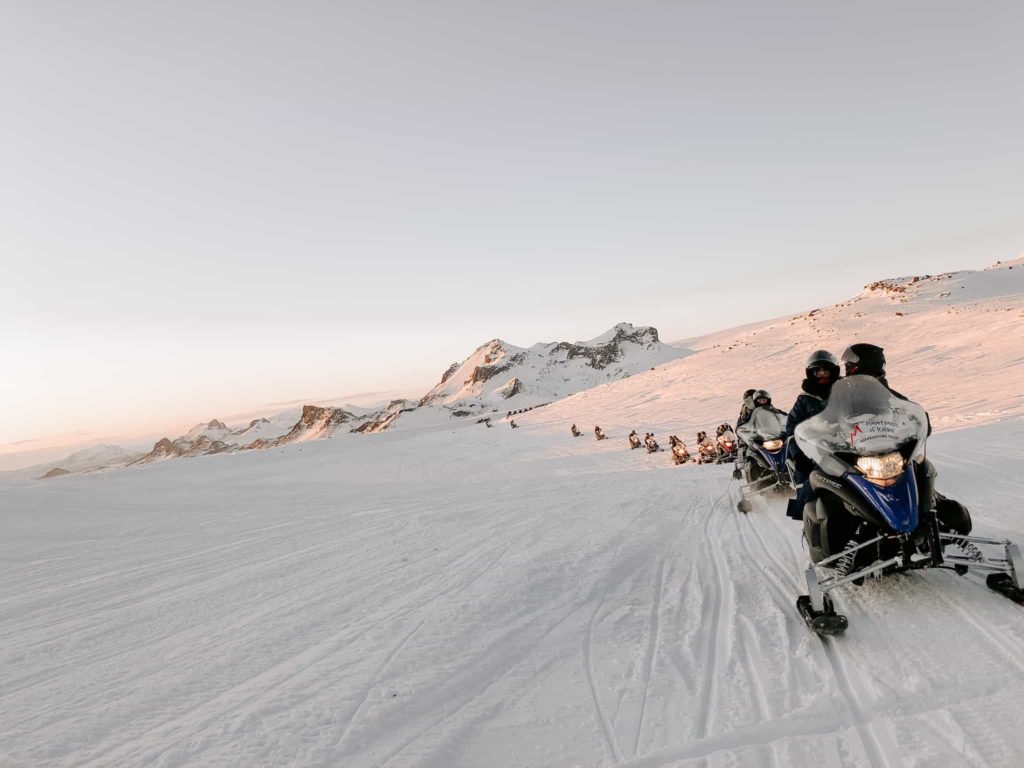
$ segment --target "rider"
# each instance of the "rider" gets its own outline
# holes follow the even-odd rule
[[[902,400],[909,401],[908,397],[892,389],[887,380],[885,371],[886,361],[883,348],[867,343],[857,343],[846,348],[842,355],[842,360],[845,366],[846,376],[859,375],[868,375],[874,377],[888,389],[891,394]],[[928,421],[928,436],[932,434],[932,429],[929,416]]]
[[[785,415],[785,412],[775,407],[772,403],[772,399],[770,393],[762,388],[754,392],[751,398],[753,403],[752,415],[754,410],[761,408],[765,408],[774,413]]]
[[[786,425],[785,436],[788,440],[787,453],[788,459],[794,463],[793,480],[797,490],[797,496],[788,502],[787,516],[797,520],[802,520],[804,506],[813,496],[813,491],[807,481],[814,464],[800,450],[795,440],[791,439],[797,425],[821,412],[825,407],[833,385],[840,377],[839,360],[828,350],[817,350],[808,357],[805,366],[805,377],[801,385],[802,390],[789,414]]]
[[[748,442],[744,437],[749,438],[753,428],[747,428],[746,424],[750,422],[756,412],[763,409],[772,413],[778,414],[782,416],[787,416],[786,412],[775,407],[772,403],[772,399],[770,393],[763,389],[757,389],[752,396],[753,408],[747,420],[737,428],[737,434],[739,438],[742,442]]]
[[[736,425],[737,430],[749,420],[751,414],[754,409],[753,396],[756,390],[754,389],[749,389],[744,392],[740,413]]]
[[[845,365],[846,376],[868,375],[874,377],[887,388],[892,395],[908,402],[908,398],[890,387],[886,378],[886,361],[883,348],[867,343],[858,343],[849,346],[840,357]],[[941,494],[934,490],[935,469],[926,458],[919,479],[922,494],[930,493],[940,522],[947,528],[962,535],[970,534],[972,526],[969,513],[962,504]],[[927,431],[928,437],[933,433],[929,417]]]

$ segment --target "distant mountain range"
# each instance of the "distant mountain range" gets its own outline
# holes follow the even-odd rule
[[[621,381],[659,367],[662,384],[680,398],[672,411],[681,417],[696,405],[721,400],[722,419],[735,411],[734,392],[727,396],[706,382],[735,378],[739,391],[753,385],[773,387],[784,399],[794,396],[803,359],[815,346],[836,349],[857,339],[883,343],[892,361],[899,361],[896,380],[915,374],[913,394],[928,394],[936,424],[983,423],[987,418],[1024,414],[1024,396],[1020,392],[1021,350],[1020,329],[1024,314],[1024,256],[988,269],[880,280],[867,285],[856,297],[833,306],[710,334],[682,344],[662,344],[655,328],[620,323],[594,339],[581,342],[549,342],[521,348],[495,338],[478,347],[464,361],[451,363],[435,386],[417,401],[398,399],[379,409],[308,404],[301,408],[231,427],[217,419],[197,425],[178,438],[161,438],[148,453],[132,453],[111,445],[93,446],[61,460],[6,474],[10,476],[51,477],[140,465],[176,458],[270,448],[298,442],[430,426],[466,418],[493,418],[559,401],[558,412],[579,401],[580,393],[593,402],[614,402],[637,416],[646,409],[647,395],[632,403],[629,382]],[[1003,404],[997,414],[964,402],[946,416],[949,389],[942,383],[949,374],[974,382]],[[963,360],[979,360],[974,367],[963,367]],[[943,368],[943,375],[920,375]],[[956,361],[960,369],[944,371]],[[1004,372],[992,378],[992,369]]]
[[[218,419],[196,425],[178,438],[162,437],[147,454],[131,453],[116,446],[100,446],[75,453],[64,460],[21,470],[16,474],[48,478],[71,474],[147,464],[172,459],[275,447],[293,443],[348,435],[376,433],[395,428],[413,428],[472,416],[531,408],[601,384],[626,377],[689,354],[689,350],[661,343],[656,329],[621,323],[590,341],[540,343],[522,349],[495,338],[481,346],[460,363],[452,363],[437,384],[418,401],[397,399],[377,410],[307,404],[295,422],[290,424],[280,418],[259,418],[233,428]]]

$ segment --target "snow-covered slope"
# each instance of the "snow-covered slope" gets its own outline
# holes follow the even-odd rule
[[[776,506],[759,506],[748,516],[737,515],[727,467],[671,466],[666,454],[640,455],[618,440],[573,439],[539,408],[522,429],[487,429],[466,419],[449,426],[145,465],[119,472],[0,487],[4,563],[0,584],[0,766],[344,766],[348,768],[551,768],[560,766],[863,768],[975,766],[1014,768],[1024,763],[1024,610],[984,588],[977,577],[934,571],[843,590],[839,600],[852,625],[845,637],[821,642],[796,618],[792,598],[802,588],[800,531]],[[937,435],[930,453],[942,472],[942,488],[971,504],[979,531],[1023,538],[1017,478],[1024,472],[1024,421]],[[648,419],[670,424],[674,407],[655,377],[647,380]],[[576,403],[581,422],[599,419],[597,400]]]
[[[806,357],[817,348],[830,349],[838,355],[848,345],[861,340],[885,347],[891,386],[926,405],[937,431],[987,423],[1024,415],[1024,261],[1019,259],[984,270],[885,280],[871,284],[849,302],[685,341],[695,354],[650,371],[586,391],[519,418],[521,424],[544,421],[567,431],[571,423],[590,426],[581,414],[590,413],[607,431],[675,431],[686,439],[722,421],[735,421],[743,390],[753,387],[769,389],[777,406],[787,410],[798,395]]]

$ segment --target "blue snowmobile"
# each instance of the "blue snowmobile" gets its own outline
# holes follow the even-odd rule
[[[865,578],[928,568],[947,568],[962,575],[971,569],[987,574],[987,585],[1018,603],[1024,603],[1024,564],[1019,547],[1010,541],[971,536],[972,522],[967,508],[935,493],[936,471],[925,455],[928,426],[927,415],[919,405],[897,397],[872,376],[853,375],[834,384],[825,410],[795,428],[797,445],[817,466],[808,479],[815,496],[803,509],[804,534],[812,559],[806,570],[808,594],[798,597],[796,607],[808,626],[819,635],[836,635],[848,628],[848,618],[836,612],[829,593],[846,583],[861,584]]]
[[[739,466],[733,473],[745,481],[741,486],[742,498],[736,507],[745,514],[752,509],[751,497],[773,493],[790,494],[792,490],[790,472],[786,464],[785,433],[787,414],[772,406],[770,394],[764,390],[757,390],[753,396],[754,408],[748,420],[737,428],[737,435],[746,447],[742,470]]]

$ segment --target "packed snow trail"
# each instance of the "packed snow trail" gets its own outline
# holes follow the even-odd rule
[[[0,488],[0,734],[2,766],[489,766],[1017,766],[1024,762],[1024,611],[969,577],[943,572],[913,574],[842,591],[838,602],[852,623],[845,637],[823,641],[809,633],[793,609],[804,561],[798,525],[783,516],[781,501],[759,502],[748,516],[735,513],[736,488],[728,467],[672,466],[669,454],[628,451],[624,434],[573,439],[538,424],[514,431],[467,426],[308,444],[265,452],[197,458],[114,473]],[[1023,464],[1020,422],[936,437],[941,486],[971,504],[980,530],[1022,538],[1016,482]]]

